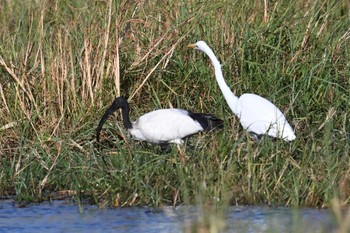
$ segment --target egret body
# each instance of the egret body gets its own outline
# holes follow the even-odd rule
[[[202,51],[208,55],[214,67],[216,80],[225,98],[227,103],[232,111],[240,120],[240,122],[244,129],[258,136],[266,134],[270,136],[284,139],[286,141],[291,141],[296,138],[295,133],[282,112],[272,103],[268,100],[256,94],[246,93],[238,97],[232,92],[226,83],[223,76],[220,63],[210,47],[203,41],[198,41],[197,43],[188,45],[189,48],[193,48]]]

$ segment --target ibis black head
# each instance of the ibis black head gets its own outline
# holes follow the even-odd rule
[[[96,129],[96,136],[97,142],[99,142],[99,138],[100,132],[102,129],[103,125],[111,114],[115,112],[117,109],[122,108],[124,125],[125,125],[126,128],[131,128],[131,124],[128,116],[129,108],[128,101],[127,103],[127,98],[123,96],[122,96],[115,98],[115,99],[111,105],[106,111],[102,117],[97,128]]]

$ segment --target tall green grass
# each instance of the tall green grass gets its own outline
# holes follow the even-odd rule
[[[4,1],[0,3],[0,165],[0,195],[16,195],[18,200],[41,200],[61,195],[74,195],[77,200],[89,200],[102,206],[167,205],[198,203],[221,205],[234,204],[258,204],[304,206],[328,206],[335,197],[343,204],[348,204],[350,192],[349,121],[350,60],[349,49],[349,1],[222,1],[206,2],[193,0],[180,2],[106,1]],[[133,141],[122,128],[120,114],[116,115],[103,129],[101,150],[97,149],[95,142],[95,128],[105,109],[117,95],[126,95],[130,98],[133,119],[151,110],[170,106],[215,114],[225,120],[225,130],[196,136],[189,140],[184,148],[185,162],[181,163],[179,152],[174,145],[170,154],[161,154],[156,146]],[[222,63],[225,78],[237,96],[250,91],[271,100],[284,112],[296,131],[297,139],[290,143],[265,137],[260,143],[253,142],[230,111],[216,83],[212,66],[204,54],[186,49],[186,45],[203,39],[211,46]],[[105,157],[107,165],[103,163],[101,156]]]

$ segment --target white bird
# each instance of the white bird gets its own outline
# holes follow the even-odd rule
[[[117,109],[121,108],[124,127],[127,129],[134,139],[161,145],[162,152],[167,149],[169,143],[174,143],[180,145],[183,143],[183,139],[201,131],[208,131],[217,128],[223,127],[223,121],[212,114],[194,113],[193,112],[181,109],[160,109],[145,114],[138,118],[135,122],[131,122],[129,116],[129,105],[125,97],[121,96],[116,98],[111,105],[106,111],[102,117],[96,130],[96,134],[97,142],[99,142],[99,138],[100,132],[109,115],[116,111]]]
[[[199,41],[193,44],[188,45],[189,48],[193,48],[202,51],[208,55],[214,67],[216,80],[225,98],[227,103],[233,112],[240,120],[241,125],[249,132],[255,134],[258,138],[266,134],[270,136],[284,139],[286,141],[293,141],[296,137],[294,131],[286,119],[283,113],[272,103],[268,100],[256,94],[246,93],[238,97],[232,92],[226,83],[223,76],[220,63],[210,47],[203,41]]]

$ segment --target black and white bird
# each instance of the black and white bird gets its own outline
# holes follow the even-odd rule
[[[99,142],[100,132],[109,115],[110,115],[118,109],[121,108],[122,112],[123,125],[133,137],[134,139],[148,142],[160,145],[163,151],[167,149],[169,143],[172,143],[180,145],[183,143],[183,139],[202,131],[208,131],[214,129],[223,127],[223,121],[212,114],[194,113],[187,110],[171,108],[169,109],[161,109],[149,112],[138,118],[135,122],[131,122],[129,116],[129,105],[125,97],[121,96],[116,98],[111,105],[106,111],[102,117],[96,130],[96,134],[97,142]]]
[[[263,135],[266,134],[270,136],[284,139],[286,141],[293,141],[296,137],[294,131],[286,119],[283,113],[272,103],[268,100],[256,94],[246,93],[238,97],[232,92],[226,83],[223,76],[220,63],[210,47],[203,41],[199,41],[194,44],[187,45],[189,48],[193,48],[202,51],[208,55],[214,67],[216,80],[230,108],[233,112],[240,120],[240,122],[244,129],[253,134],[259,138]]]

